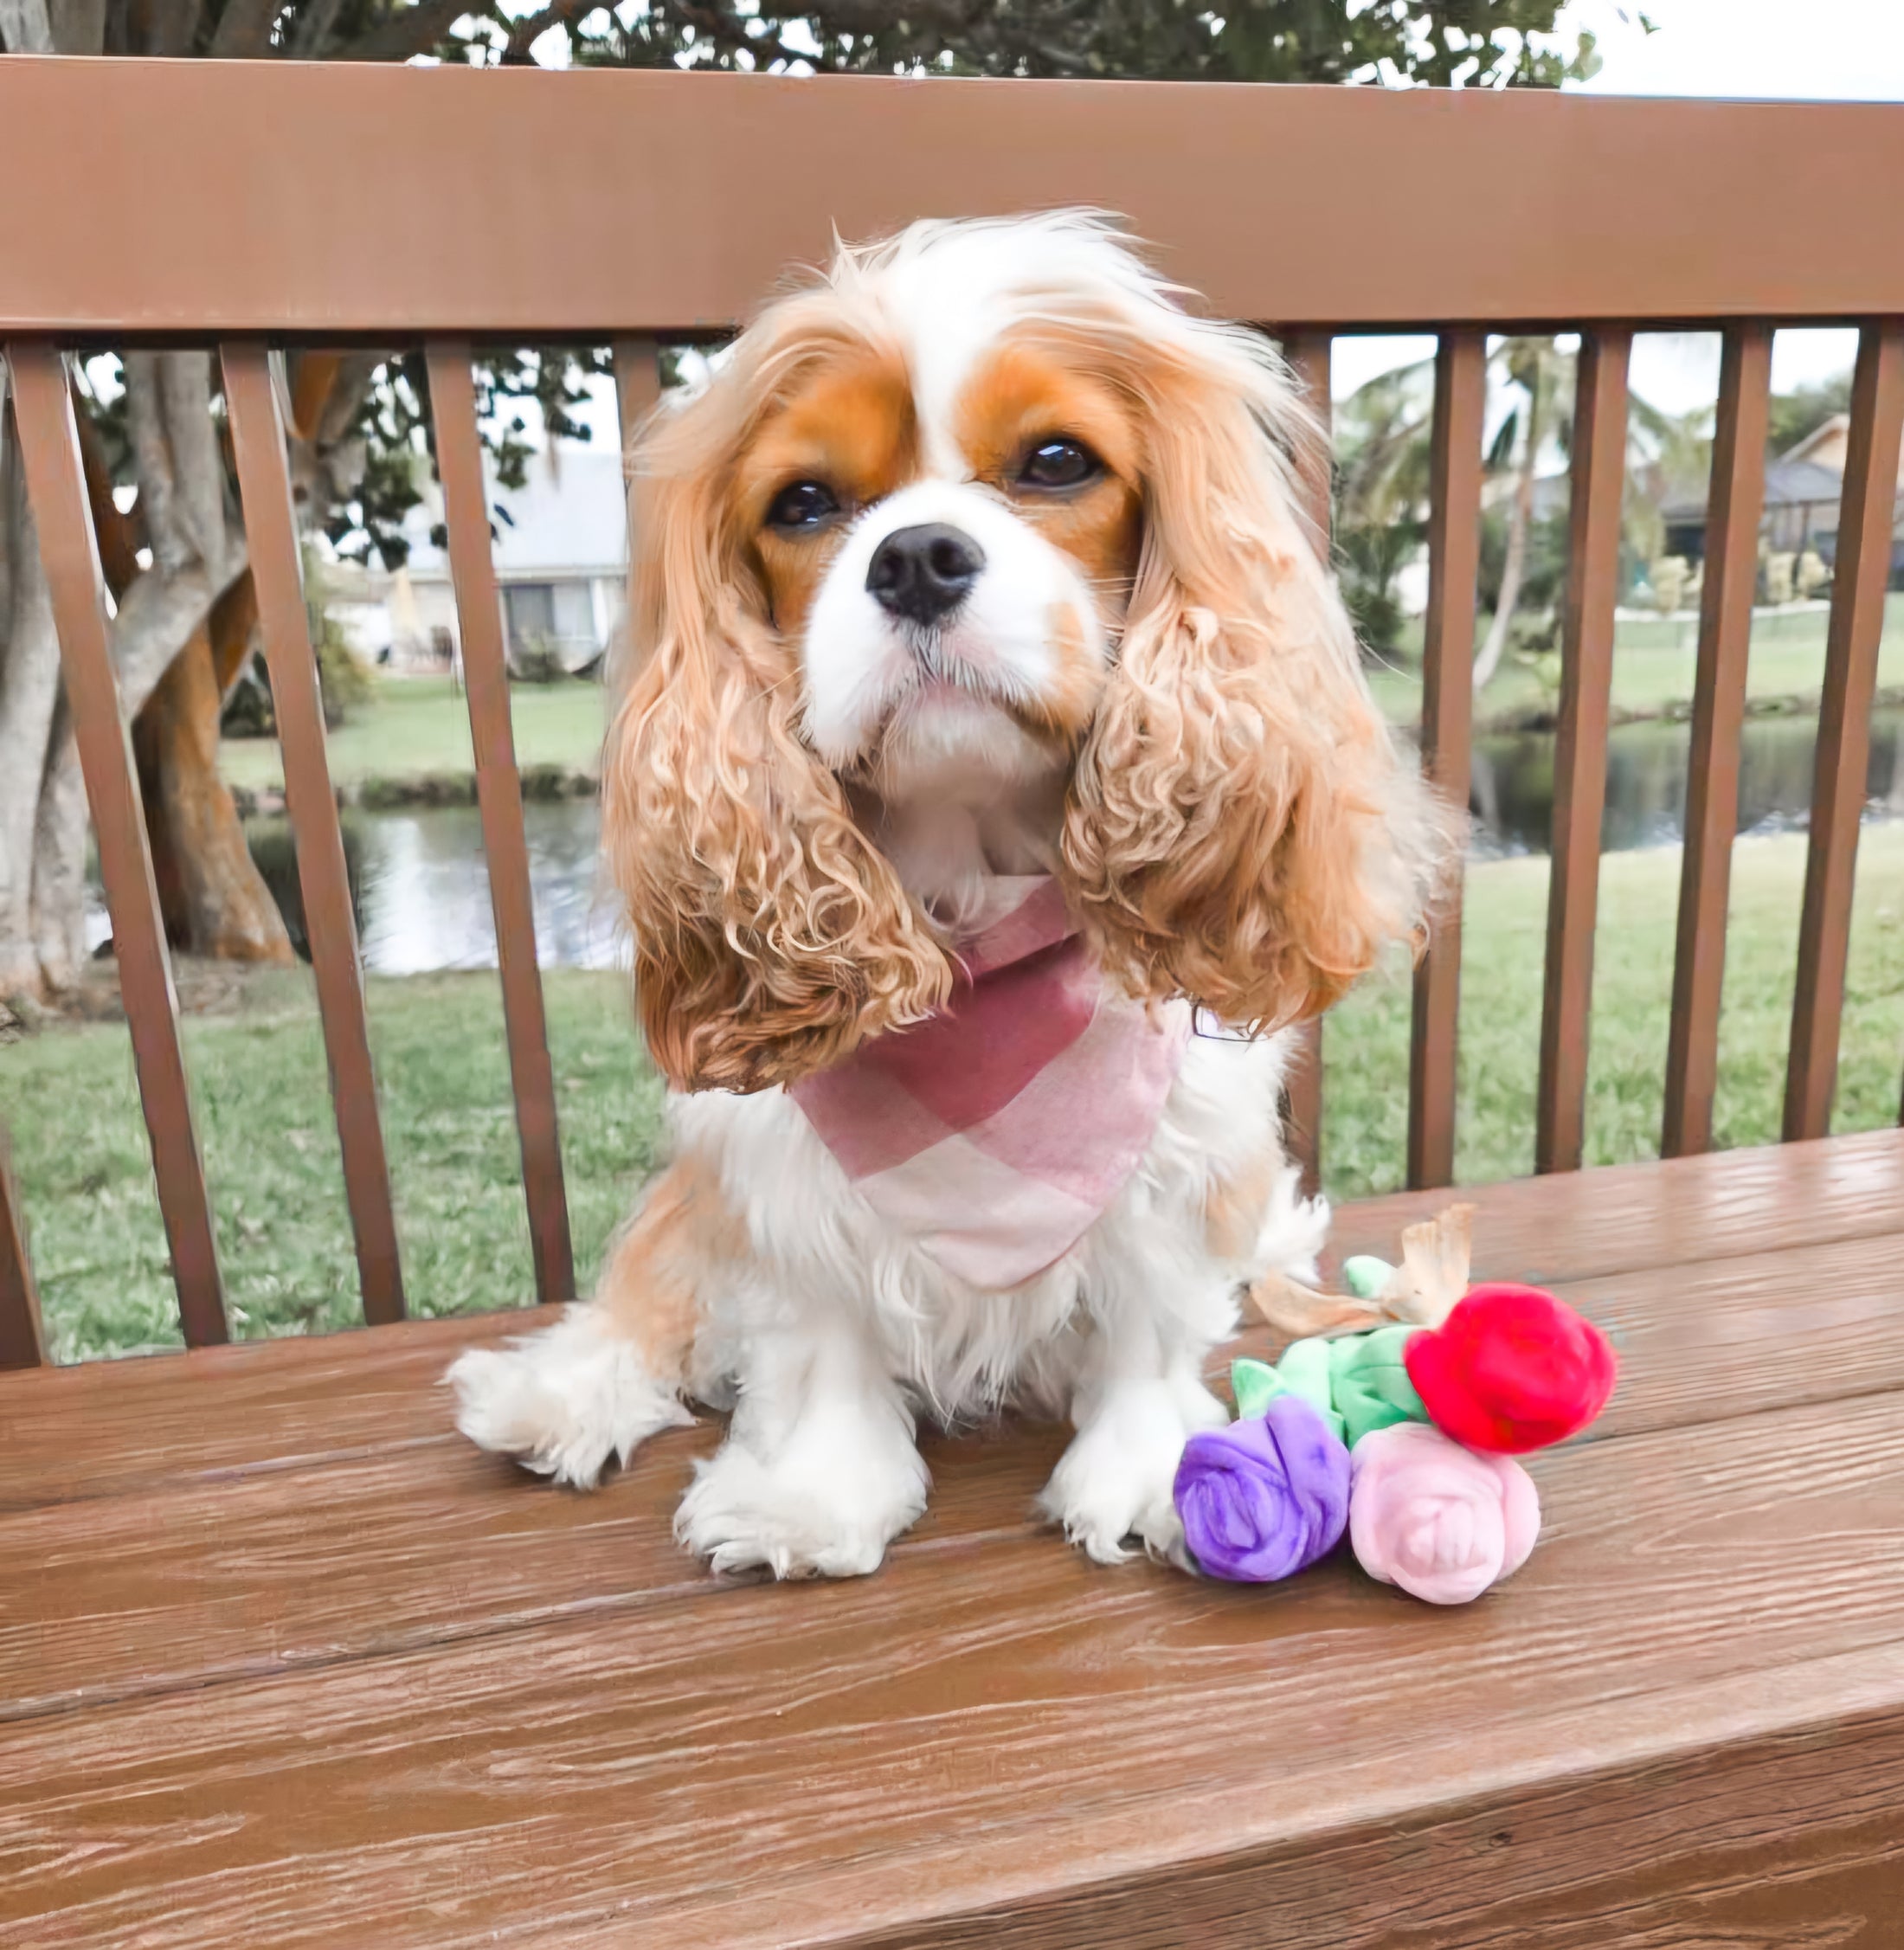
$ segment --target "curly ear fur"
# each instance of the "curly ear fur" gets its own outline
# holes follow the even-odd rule
[[[775,343],[737,347],[737,371],[685,409],[660,415],[645,445],[631,627],[635,673],[609,732],[604,763],[604,840],[634,936],[637,1002],[653,1059],[677,1088],[750,1091],[791,1081],[837,1060],[865,1038],[925,1017],[947,997],[949,964],[890,864],[856,827],[838,781],[806,745],[797,723],[800,693],[795,654],[773,631],[730,509],[726,470],[788,360],[798,312],[785,317]]]
[[[1130,345],[1121,375],[1148,422],[1145,540],[1118,660],[1076,769],[1061,848],[1067,884],[1110,970],[1140,996],[1188,995],[1232,1023],[1260,1031],[1322,1012],[1367,970],[1390,940],[1419,941],[1450,825],[1395,745],[1363,679],[1349,622],[1296,512],[1285,452],[1320,435],[1308,422],[1275,356],[1256,335],[1189,319],[1162,305],[1174,327]]]

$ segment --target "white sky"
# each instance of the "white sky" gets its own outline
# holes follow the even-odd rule
[[[1560,18],[1562,27],[1594,32],[1605,66],[1585,87],[1587,92],[1715,97],[1904,100],[1904,0],[1571,0]],[[1629,23],[1643,10],[1658,29],[1648,36]]]

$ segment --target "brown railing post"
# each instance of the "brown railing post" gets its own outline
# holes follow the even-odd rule
[[[1773,328],[1764,321],[1745,321],[1726,329],[1710,481],[1700,637],[1692,722],[1676,961],[1661,1149],[1669,1158],[1704,1151],[1711,1142],[1733,845],[1736,829],[1740,731],[1743,720],[1763,497]]]
[[[62,666],[95,833],[119,975],[185,1341],[194,1348],[228,1339],[210,1208],[192,1117],[178,1032],[177,1005],[131,750],[121,717],[101,576],[64,359],[53,344],[34,339],[8,344],[19,444],[60,643]]]
[[[466,343],[432,340],[427,348],[431,414],[445,512],[477,769],[479,803],[495,924],[509,1054],[538,1297],[544,1303],[573,1300],[575,1282],[552,1073],[538,966],[519,775],[514,752],[499,596],[494,573],[470,348]]]
[[[1305,453],[1299,486],[1316,547],[1327,564],[1331,544],[1333,508],[1332,426],[1332,334],[1323,330],[1287,333],[1281,343],[1283,355],[1303,390],[1323,436],[1323,444]],[[1323,1104],[1323,1020],[1318,1016],[1292,1031],[1294,1047],[1285,1078],[1286,1111],[1285,1149],[1301,1170],[1303,1191],[1312,1196],[1320,1189]]]
[[[1893,318],[1863,327],[1853,383],[1849,445],[1839,525],[1820,719],[1783,1129],[1786,1141],[1828,1136],[1834,1098],[1860,822],[1867,790],[1870,713],[1889,572],[1904,416],[1904,319]]]
[[[1470,784],[1473,675],[1486,373],[1486,338],[1477,331],[1464,329],[1442,334],[1437,357],[1431,451],[1428,598],[1423,655],[1422,758],[1428,777],[1446,799],[1464,813]],[[1432,917],[1431,938],[1413,978],[1406,1181],[1413,1188],[1450,1185],[1454,1171],[1463,892],[1458,863]]]
[[[612,349],[622,453],[625,459],[630,454],[640,426],[659,402],[662,391],[659,343],[651,336],[632,335],[616,339]]]
[[[28,1250],[24,1222],[10,1166],[9,1142],[4,1128],[0,1126],[0,1370],[25,1368],[44,1365],[48,1358],[41,1310]]]
[[[1608,327],[1581,335],[1572,459],[1569,566],[1563,625],[1562,685],[1555,758],[1555,790],[1537,1112],[1536,1171],[1578,1169],[1583,1154],[1589,1028],[1628,415],[1628,374],[1632,332]]]
[[[233,340],[222,348],[227,401],[271,685],[341,1152],[365,1320],[376,1325],[402,1318],[404,1301],[388,1169],[370,1048],[356,928],[336,801],[328,769],[323,710],[306,604],[299,539],[286,458],[282,416],[265,344]]]

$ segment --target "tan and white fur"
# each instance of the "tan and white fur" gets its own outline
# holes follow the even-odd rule
[[[916,1420],[969,1423],[1007,1405],[1069,1418],[1077,1431],[1043,1495],[1043,1509],[1094,1559],[1181,1552],[1171,1482],[1186,1435],[1225,1419],[1201,1377],[1247,1284],[1270,1271],[1311,1277],[1327,1212],[1299,1198],[1277,1128],[1287,1026],[1325,1009],[1393,941],[1418,939],[1444,828],[1369,698],[1348,624],[1293,497],[1293,458],[1318,436],[1264,339],[1195,316],[1105,222],[1058,214],[1013,221],[919,223],[882,245],[839,252],[827,275],[769,306],[698,392],[657,415],[640,457],[633,672],[605,755],[604,839],[634,938],[636,994],[652,1056],[669,1079],[674,1162],[614,1246],[594,1300],[512,1349],[466,1352],[451,1371],[466,1436],[580,1486],[699,1401],[733,1411],[728,1438],[680,1504],[677,1534],[720,1570],[764,1566],[780,1576],[869,1573],[927,1503]],[[938,1008],[951,988],[950,942],[994,875],[1054,873],[1108,975],[1137,998],[1187,997],[1232,1033],[1193,1038],[1146,1156],[1067,1256],[1014,1291],[978,1290],[873,1213],[783,1086]],[[909,609],[873,588],[897,550],[930,589]],[[955,537],[950,556],[904,556],[924,532]]]

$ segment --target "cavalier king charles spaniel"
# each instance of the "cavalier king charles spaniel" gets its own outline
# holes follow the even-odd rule
[[[1327,1211],[1300,1198],[1278,1128],[1288,1026],[1325,1009],[1394,941],[1418,941],[1447,828],[1369,697],[1351,629],[1292,486],[1298,459],[1319,437],[1276,352],[1258,332],[1198,317],[1103,221],[1070,214],[911,225],[767,308],[698,391],[657,413],[640,452],[630,676],[604,755],[604,841],[633,934],[638,1011],[669,1096],[673,1160],[613,1247],[594,1299],[512,1348],[466,1351],[451,1370],[464,1433],[535,1471],[583,1486],[697,1400],[733,1411],[727,1438],[679,1506],[677,1535],[718,1570],[868,1574],[928,1500],[916,1419],[967,1424],[1009,1405],[1068,1418],[1075,1428],[1041,1507],[1094,1560],[1182,1553],[1172,1482],[1187,1435],[1226,1419],[1202,1376],[1250,1282],[1275,1272],[1310,1278]]]

